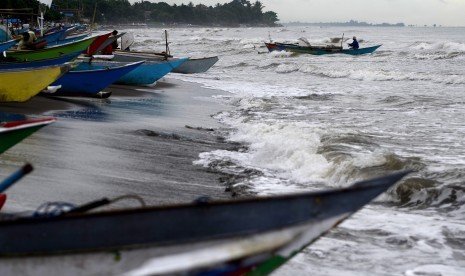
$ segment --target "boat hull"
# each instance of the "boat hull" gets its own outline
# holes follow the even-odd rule
[[[5,219],[0,221],[0,273],[7,275],[20,270],[25,274],[26,268],[42,266],[51,268],[56,274],[59,268],[70,272],[75,269],[87,275],[96,274],[115,275],[138,267],[150,257],[160,264],[154,267],[158,270],[136,275],[162,275],[176,273],[214,271],[218,272],[227,265],[235,264],[227,272],[245,271],[258,268],[268,273],[282,264],[327,231],[361,208],[405,176],[408,172],[401,172],[389,176],[356,183],[349,187],[326,191],[227,201],[206,202],[160,207],[150,207],[89,213],[79,213],[50,217],[34,217],[18,219]],[[201,252],[224,252],[207,258]],[[187,265],[182,262],[186,257],[193,262]],[[39,272],[33,268],[31,274]],[[227,250],[239,245],[235,250]]]
[[[57,121],[53,118],[45,118],[47,119],[31,120],[20,121],[10,122],[0,124],[0,154],[1,154],[15,145],[41,128],[51,123]]]
[[[102,212],[71,214],[60,217],[25,218],[0,221],[0,256],[46,254],[100,250],[110,250],[136,246],[180,244],[215,238],[236,236],[280,229],[304,223],[316,222],[326,218],[356,211],[388,188],[406,174],[398,174],[369,186],[361,186],[357,182],[353,187],[339,190],[240,200],[190,204],[162,207],[150,207]],[[15,236],[23,238],[19,239],[10,238]]]
[[[88,47],[98,37],[96,36],[65,44],[49,47],[43,49],[37,50],[25,50],[7,51],[7,56],[15,59],[19,61],[34,61],[43,59],[47,59],[61,56],[62,55],[72,53],[78,51],[82,51]]]
[[[57,65],[72,61],[78,57],[81,53],[81,51],[77,51],[77,52],[72,53],[53,58],[34,61],[12,62],[4,62],[0,63],[0,71],[3,70],[11,69],[30,68],[34,68],[46,66]]]
[[[133,58],[125,62],[132,62],[145,61],[142,65],[122,77],[118,81],[114,82],[118,84],[131,85],[151,85],[169,73],[175,68],[182,64],[188,60],[187,58],[174,60],[175,61],[168,61],[158,60],[154,61],[150,60],[146,60],[142,58]],[[94,60],[91,63],[93,68],[105,68],[109,67],[120,66],[124,62],[116,61]],[[86,66],[84,63],[79,66]]]
[[[4,70],[0,72],[0,102],[24,102],[28,100],[39,93],[49,85],[70,70],[72,65],[68,63],[64,64],[44,67]]]
[[[39,41],[41,41],[45,40],[47,43],[48,44],[46,45],[51,44],[57,41],[62,37],[65,32],[65,30],[57,30],[57,31],[50,33],[38,38]]]
[[[4,50],[5,51],[13,46],[19,42],[19,39],[13,39],[15,40],[11,40],[4,42],[0,43],[0,52],[1,54]]]
[[[370,47],[355,49],[342,49],[342,47],[322,47],[300,46],[295,44],[273,43],[264,43],[269,51],[269,52],[278,51],[284,51],[302,54],[322,55],[329,54],[340,54],[359,55],[372,53],[382,45],[378,45]]]
[[[174,69],[172,72],[177,73],[188,74],[203,73],[207,71],[219,60],[217,56],[213,56],[215,57],[195,58],[191,58],[187,61]]]
[[[123,76],[134,70],[138,67],[143,64],[143,60],[139,62],[133,63],[118,67],[100,68],[93,68],[92,65],[87,64],[81,67],[81,65],[70,71],[53,83],[52,86],[62,86],[55,95],[95,95],[110,85],[118,80]]]

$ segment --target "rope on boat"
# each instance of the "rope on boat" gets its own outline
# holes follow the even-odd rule
[[[146,203],[145,202],[140,196],[136,195],[122,195],[124,196],[117,197],[111,200],[111,203],[121,200],[126,199],[134,199],[138,201],[141,205],[142,207],[146,207]]]

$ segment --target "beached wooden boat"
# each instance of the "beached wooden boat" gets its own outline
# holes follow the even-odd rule
[[[357,55],[373,53],[377,49],[382,45],[379,45],[374,46],[356,49],[344,49],[339,46],[330,45],[326,46],[302,46],[297,44],[275,43],[264,43],[269,51],[269,52],[276,51],[284,51],[302,54],[322,55],[329,54],[342,54]]]
[[[95,68],[90,64],[83,64],[83,63],[70,71],[50,85],[52,86],[61,86],[54,95],[70,95],[93,96],[100,92],[107,87],[118,80],[125,75],[136,69],[144,63],[144,61],[137,62],[114,67],[104,67],[106,68],[99,67]]]
[[[384,177],[359,182],[345,188],[316,192],[223,201],[209,201],[201,200],[190,204],[88,212],[94,208],[114,201],[105,199],[58,212],[48,203],[29,216],[3,216],[0,222],[0,275],[36,275],[39,265],[44,275],[120,275],[125,272],[139,268],[144,261],[152,257],[163,261],[157,272],[137,275],[194,275],[198,272],[213,271],[219,273],[213,275],[242,275],[227,273],[252,270],[263,275],[280,266],[299,251],[375,198],[405,176],[409,172],[401,172]],[[167,267],[164,257],[174,256],[174,260],[180,260],[176,254],[188,253],[190,264],[179,262]],[[210,248],[223,251],[224,255],[204,255],[188,251],[201,250],[208,252]],[[241,245],[239,251],[224,249],[229,245],[233,245],[235,240]],[[70,207],[61,202],[54,207]],[[221,268],[231,269],[221,272]],[[53,209],[52,213],[43,211]]]
[[[52,58],[71,53],[78,51],[82,51],[86,49],[98,36],[93,36],[88,38],[77,41],[44,48],[39,50],[11,50],[6,52],[7,57],[13,58],[19,61],[32,61],[36,60]]]
[[[207,71],[219,60],[217,56],[211,56],[213,57],[193,58],[189,58],[189,60],[174,69],[172,72],[177,73],[188,74],[203,73]]]
[[[10,48],[17,44],[18,43],[20,39],[18,38],[19,39],[8,40],[10,41],[2,42],[0,44],[0,54],[4,51],[5,51]]]
[[[107,33],[97,36],[96,38],[86,49],[83,53],[86,55],[90,56],[97,52],[97,51],[101,46],[104,43],[108,40],[111,34],[112,33]]]
[[[49,85],[70,70],[73,65],[72,63],[63,63],[65,64],[33,68],[12,69],[0,71],[0,102],[24,102],[28,100],[39,93]]]
[[[175,73],[180,73],[187,74],[202,73],[207,71],[219,60],[218,56],[212,56],[210,57],[194,58],[190,58],[185,62],[177,67],[171,72]],[[126,51],[117,50],[113,52],[117,56],[116,59],[120,61],[128,61],[133,60],[132,56],[136,55],[140,58],[144,58],[148,60],[152,60],[154,61],[158,60],[165,61],[174,61],[179,59],[172,56],[168,54],[157,52]]]
[[[57,30],[53,32],[48,33],[42,36],[43,37],[38,37],[38,41],[44,41],[44,39],[47,43],[47,45],[53,44],[53,43],[58,41],[63,35],[65,32],[64,28],[63,30]]]
[[[91,33],[89,32],[87,33],[85,33],[68,37],[62,38],[64,39],[59,39],[58,41],[51,43],[48,44],[48,46],[56,45],[65,44],[72,42],[73,42],[84,39],[88,37],[90,37]]]
[[[121,50],[114,51],[116,55],[118,55],[117,59],[120,61],[128,61],[132,60],[132,55],[142,57],[148,60],[153,60],[174,61],[180,59],[174,57],[169,53],[169,49],[167,37],[168,35],[165,30],[164,36],[166,40],[165,52],[144,52],[140,51],[128,50],[130,45],[134,44],[134,38],[132,33],[125,33],[121,39]],[[185,62],[177,67],[171,72],[175,73],[192,74],[198,73],[202,73],[207,71],[219,60],[217,56],[213,56],[209,57],[191,58]]]
[[[17,121],[13,121],[0,123],[0,154],[4,152],[35,132],[41,128],[52,123],[57,120],[54,118],[47,118],[43,119],[27,120]]]
[[[123,33],[125,32],[115,35],[110,35],[113,33],[109,33],[110,36],[102,43],[101,44],[93,53],[94,54],[98,54],[96,55],[102,54],[101,51],[104,50],[104,49],[115,41],[122,37],[122,36],[126,34],[127,33]]]
[[[33,68],[45,66],[57,65],[61,64],[75,60],[78,56],[82,54],[82,51],[78,51],[76,52],[62,55],[62,56],[52,58],[33,61],[1,61],[0,64],[0,71],[10,69],[29,68]]]
[[[141,57],[133,56],[129,59],[124,58],[120,62],[119,55],[115,54],[113,60],[104,60],[94,59],[89,63],[85,62],[80,65],[81,68],[85,68],[86,64],[92,65],[92,68],[103,68],[119,66],[126,63],[130,62],[134,62],[145,61],[142,65],[122,77],[116,82],[117,84],[134,85],[151,85],[169,73],[175,68],[188,60],[188,58],[180,59],[172,61],[154,60],[147,60]]]

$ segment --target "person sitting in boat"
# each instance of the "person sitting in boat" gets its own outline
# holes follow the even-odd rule
[[[114,40],[112,44],[112,48],[113,50],[118,48],[119,45],[118,44],[117,38],[116,40]],[[115,29],[112,33],[112,36],[116,36],[118,33],[117,29],[116,31]]]
[[[359,49],[359,44],[355,36],[354,35],[352,43],[348,43],[348,46],[352,49]]]
[[[22,34],[23,38],[20,41],[18,45],[18,48],[21,49],[30,49],[34,44],[37,40],[37,38],[34,32],[32,31],[27,31]]]

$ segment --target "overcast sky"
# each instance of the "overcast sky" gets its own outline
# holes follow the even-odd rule
[[[465,26],[465,0],[259,0],[265,7],[264,11],[272,11],[276,12],[281,22],[285,23],[290,21],[311,22],[345,22],[351,19],[371,23],[404,23],[407,25],[432,25],[434,24],[446,26]],[[194,0],[190,1],[180,0],[170,0],[160,1],[152,0],[149,2],[165,2],[171,5],[176,4],[187,4],[191,1],[194,5],[201,4],[214,6],[217,2],[223,4],[233,1],[211,0]],[[130,0],[131,3],[138,2],[141,0]],[[248,0],[253,4],[256,0]]]

